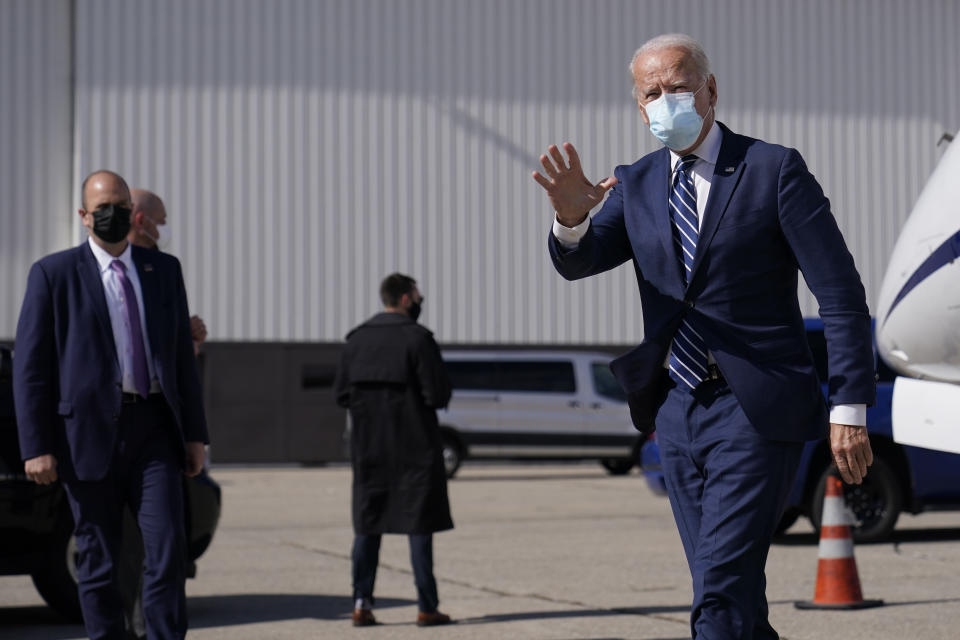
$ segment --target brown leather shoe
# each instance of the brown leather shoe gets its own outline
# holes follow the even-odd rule
[[[352,622],[354,627],[359,627],[372,626],[378,624],[371,610],[367,609],[354,609],[352,616]]]
[[[417,618],[417,626],[423,627],[430,626],[436,626],[450,624],[453,622],[449,616],[438,611],[430,613],[419,612]]]

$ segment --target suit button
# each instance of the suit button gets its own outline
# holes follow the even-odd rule
[[[695,303],[691,300],[684,300],[684,302],[685,306],[689,309],[693,309],[695,307]]]
[[[121,416],[119,415],[121,414],[116,413],[112,416],[114,422],[120,421],[119,420]]]

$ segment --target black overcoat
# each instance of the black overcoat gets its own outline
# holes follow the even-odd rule
[[[410,533],[422,534],[451,529],[452,525],[436,410],[445,407],[450,399],[451,387],[439,350],[431,332],[403,314],[386,312],[375,316],[349,333],[336,378],[335,391],[338,404],[349,409],[352,421],[351,456],[353,469],[352,508],[354,529],[357,534]]]

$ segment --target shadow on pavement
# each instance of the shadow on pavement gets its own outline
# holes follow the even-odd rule
[[[788,533],[775,536],[771,545],[792,546],[817,545],[819,540],[815,533],[803,533],[793,534]]]
[[[956,541],[960,540],[960,527],[950,527],[947,528],[909,529],[899,530],[895,530],[888,542],[898,543],[909,542],[929,542]]]
[[[468,625],[533,620],[542,620],[572,618],[599,617],[630,615],[646,615],[668,613],[689,613],[690,605],[668,605],[666,606],[636,607],[609,609],[579,609],[548,611],[516,612],[464,618],[459,620],[460,624]]]
[[[351,597],[337,595],[290,594],[235,594],[237,595],[194,596],[188,597],[189,624],[191,629],[206,628],[297,619],[349,620],[353,605]],[[21,607],[0,607],[0,637],[21,640],[67,640],[84,636],[85,632],[82,625],[66,621],[49,607],[40,605]],[[415,600],[378,598],[376,604],[377,609],[415,605]]]
[[[956,541],[960,540],[960,527],[947,527],[945,528],[910,529],[895,530],[887,540],[869,543],[861,542],[856,546],[867,546],[888,544],[933,542]],[[773,542],[774,545],[792,546],[815,545],[819,543],[819,539],[814,532],[796,534],[783,534],[775,538]]]
[[[188,597],[189,624],[192,629],[297,619],[348,620],[353,608],[352,598],[341,595],[291,594],[235,594],[228,595],[194,596]],[[413,600],[377,598],[376,609],[413,605],[417,602]]]
[[[450,482],[460,483],[479,482],[504,482],[527,481],[548,481],[598,479],[605,479],[615,477],[627,478],[630,476],[611,476],[601,470],[595,473],[557,474],[520,473],[504,475],[472,475],[468,472],[459,472]]]
[[[906,606],[930,604],[953,603],[960,602],[960,598],[951,598],[947,599],[920,600],[912,601],[884,601],[884,606],[888,607],[897,606]]]

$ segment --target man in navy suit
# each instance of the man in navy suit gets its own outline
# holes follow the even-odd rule
[[[117,639],[125,637],[123,612],[116,580],[123,508],[127,504],[136,515],[143,537],[145,556],[143,606],[148,638],[182,638],[186,635],[185,578],[186,547],[181,473],[196,476],[202,469],[207,434],[180,265],[174,257],[129,245],[126,237],[130,227],[131,198],[126,182],[114,172],[96,171],[83,182],[81,218],[90,238],[80,246],[44,257],[32,266],[17,328],[14,391],[21,450],[27,476],[40,484],[63,482],[75,522],[78,585],[85,625],[90,638]]]
[[[664,146],[594,185],[585,178],[574,146],[565,143],[566,158],[555,145],[540,159],[545,173],[534,172],[534,179],[545,189],[556,214],[548,248],[558,273],[571,280],[601,273],[632,259],[642,299],[644,342],[611,366],[627,392],[634,423],[642,430],[656,428],[670,500],[693,579],[692,635],[700,639],[770,639],[779,637],[767,620],[764,567],[772,537],[794,478],[803,442],[829,434],[834,460],[845,482],[860,483],[873,459],[865,426],[865,408],[876,396],[870,319],[860,278],[823,193],[797,151],[736,134],[715,120],[717,85],[702,47],[688,36],[674,34],[656,37],[638,49],[630,63],[640,115]],[[799,270],[819,302],[828,345],[830,406],[825,405],[807,344],[797,296]],[[588,212],[609,193],[602,207],[591,220]]]
[[[131,228],[127,238],[131,244],[153,250],[167,251],[171,238],[166,209],[162,199],[154,193],[146,189],[134,188],[131,192],[132,207],[131,212]],[[194,354],[199,356],[200,345],[207,339],[207,327],[200,316],[194,315],[190,317],[191,334],[194,345]]]

